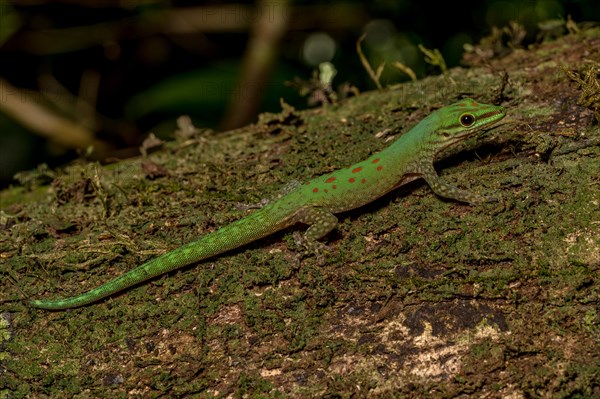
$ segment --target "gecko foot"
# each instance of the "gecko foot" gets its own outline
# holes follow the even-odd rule
[[[317,264],[322,265],[325,263],[325,253],[333,250],[326,245],[318,241],[314,240],[308,240],[305,235],[298,232],[294,232],[293,237],[296,244],[304,249],[300,255],[299,259],[304,256],[316,255]]]

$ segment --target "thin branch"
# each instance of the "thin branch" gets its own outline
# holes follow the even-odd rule
[[[377,88],[381,90],[382,86],[379,80],[384,67],[386,62],[382,62],[378,67],[376,73],[372,68],[370,64],[362,51],[361,44],[364,39],[366,35],[364,34],[356,41],[356,49],[362,64],[371,78],[374,82],[376,84]]]
[[[92,156],[95,158],[102,158],[106,153],[108,146],[104,143],[96,139],[93,132],[53,112],[37,103],[34,98],[22,90],[11,85],[6,81],[0,78],[0,110],[17,121],[24,126],[33,131],[65,147],[74,149],[87,150],[93,147],[93,152]]]

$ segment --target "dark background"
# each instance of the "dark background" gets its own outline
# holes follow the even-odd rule
[[[0,90],[0,187],[10,184],[15,173],[43,163],[55,166],[81,156],[86,150],[65,143],[42,128],[33,128],[26,123],[47,113],[84,127],[108,149],[99,158],[107,160],[137,155],[140,142],[151,132],[164,139],[171,138],[177,116],[190,115],[196,127],[226,130],[256,120],[257,112],[280,111],[280,98],[298,108],[307,108],[307,97],[286,83],[296,78],[308,81],[322,60],[331,62],[338,72],[333,82],[334,90],[345,81],[362,91],[376,88],[360,62],[355,43],[362,33],[367,33],[362,48],[373,67],[387,61],[381,80],[384,86],[408,80],[407,76],[388,65],[397,60],[413,69],[418,77],[440,73],[440,69],[427,64],[417,45],[439,49],[449,67],[459,65],[465,43],[476,43],[491,32],[493,27],[501,28],[516,20],[527,32],[518,45],[527,46],[566,32],[564,21],[570,16],[576,22],[600,20],[600,2],[596,0],[499,0],[450,2],[397,0],[318,2],[131,1],[35,0],[7,2],[0,1],[0,78],[5,84]],[[266,36],[277,14],[283,22],[282,36],[271,42],[269,49],[275,61],[258,68],[265,80],[256,80],[257,90],[249,90],[248,81],[240,83],[240,75],[249,68],[244,63],[249,42],[256,37]],[[20,97],[21,105],[35,103],[39,111],[23,118],[4,106],[8,95]],[[250,107],[245,116],[238,107]],[[258,17],[267,15],[260,26]]]

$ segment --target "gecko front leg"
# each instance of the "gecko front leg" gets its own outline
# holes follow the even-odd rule
[[[464,190],[458,188],[446,182],[439,177],[431,164],[426,165],[421,165],[419,172],[421,173],[423,178],[428,184],[433,192],[439,196],[475,205],[487,202],[498,202],[497,198],[490,196],[484,196]]]

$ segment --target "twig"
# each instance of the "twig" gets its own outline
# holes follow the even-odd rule
[[[377,88],[381,90],[382,86],[379,80],[382,72],[386,62],[382,62],[378,67],[376,73],[372,68],[370,64],[362,51],[361,44],[364,39],[366,35],[364,34],[356,41],[356,49],[362,64],[375,84],[376,84]]]
[[[257,12],[259,16],[252,30],[251,36],[243,58],[242,67],[239,79],[231,98],[220,127],[224,131],[242,126],[252,121],[259,109],[267,79],[276,61],[281,39],[287,27],[289,13],[288,9],[289,5],[287,0],[283,0],[276,3],[265,0],[257,2]]]
[[[40,105],[30,95],[19,89],[11,85],[4,80],[0,79],[0,109],[8,115],[16,120],[21,124],[33,131],[65,147],[74,149],[87,150],[93,147],[93,152],[92,156],[95,158],[101,158],[105,156],[108,146],[94,137],[94,133],[75,123],[54,113]]]

